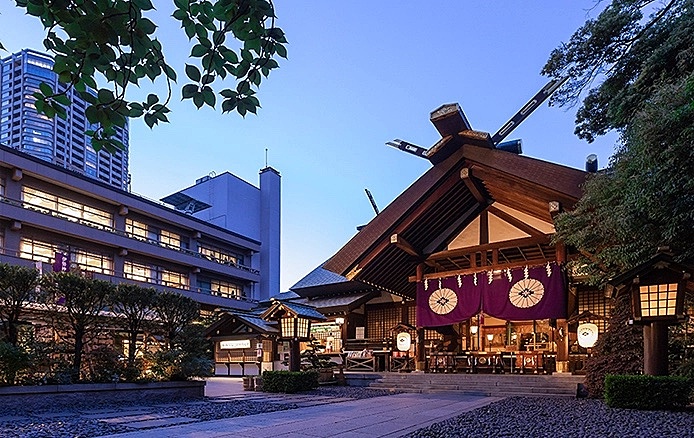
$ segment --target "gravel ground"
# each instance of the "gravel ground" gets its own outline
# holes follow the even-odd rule
[[[149,415],[154,413],[158,416],[181,417],[191,418],[191,422],[206,421],[298,408],[290,397],[285,401],[271,403],[266,401],[240,400],[205,399],[201,401],[178,401],[169,399],[166,404],[152,400],[143,399],[115,402],[106,402],[89,397],[70,401],[69,405],[48,404],[32,401],[20,404],[0,404],[0,438],[67,438],[92,437],[125,432],[134,430],[121,425],[104,422],[98,419],[117,418],[121,415]],[[357,387],[323,387],[316,390],[297,394],[357,399],[389,395],[393,392]],[[256,396],[261,393],[249,393]],[[275,394],[263,393],[271,396]]]
[[[608,408],[602,401],[584,399],[511,397],[409,434],[408,438],[435,437],[592,437],[681,437],[694,436],[694,411],[688,410],[680,412],[640,411]],[[32,402],[10,406],[0,405],[0,437],[42,438],[91,437],[130,431],[127,427],[98,420],[108,418],[117,418],[122,415],[151,414],[190,418],[191,422],[221,419],[296,408],[296,404],[289,398],[278,403],[269,401],[205,399],[201,401],[183,401],[167,400],[166,405],[149,400],[124,401],[117,403],[107,403],[89,399],[78,400],[68,405],[40,405]],[[300,394],[355,399],[392,395],[389,391],[365,388],[328,386]]]
[[[689,410],[678,412],[654,411],[643,411],[609,408],[602,401],[585,399],[543,398],[511,397],[436,424],[407,435],[407,438],[442,437],[616,437],[694,437],[694,411]]]

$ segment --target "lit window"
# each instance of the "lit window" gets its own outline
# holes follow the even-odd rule
[[[669,284],[662,284],[656,285],[640,286],[641,315],[644,317],[665,316],[676,316],[676,311],[677,291],[678,283],[671,283]]]

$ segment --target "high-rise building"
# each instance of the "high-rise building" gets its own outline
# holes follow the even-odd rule
[[[0,143],[39,158],[96,179],[121,189],[128,189],[128,125],[123,129],[117,129],[116,139],[123,143],[125,148],[112,154],[105,151],[96,152],[91,146],[91,139],[84,133],[99,127],[89,123],[85,116],[86,103],[72,88],[68,89],[57,81],[57,76],[52,69],[54,62],[49,55],[26,49],[0,60]],[[54,90],[66,93],[72,104],[67,110],[67,119],[56,117],[52,119],[36,112],[33,93],[39,90],[39,85],[43,82],[50,84]]]

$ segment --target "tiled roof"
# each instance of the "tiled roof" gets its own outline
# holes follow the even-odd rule
[[[323,268],[323,263],[320,266],[316,268],[291,287],[290,290],[302,289],[312,287],[330,285],[330,284],[345,283],[349,281],[343,276],[327,270]]]
[[[367,292],[363,293],[358,293],[345,295],[321,297],[311,299],[303,298],[292,300],[293,303],[298,303],[313,306],[321,310],[345,307],[350,310],[360,305],[364,301],[368,300],[373,296],[373,292]]]

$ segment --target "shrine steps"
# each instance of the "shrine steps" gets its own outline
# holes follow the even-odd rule
[[[379,373],[370,383],[368,387],[396,391],[426,393],[451,391],[461,393],[491,396],[550,396],[573,397],[577,395],[578,385],[584,383],[584,376],[577,376],[566,374],[543,375],[513,374],[457,374],[412,372],[414,373]]]

